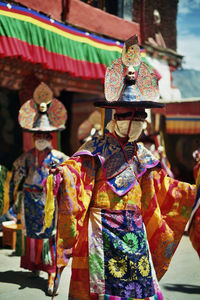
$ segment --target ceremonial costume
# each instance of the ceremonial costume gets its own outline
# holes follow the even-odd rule
[[[50,274],[55,271],[55,237],[56,227],[55,214],[51,227],[41,234],[43,226],[45,198],[43,196],[43,181],[49,174],[49,170],[52,166],[58,165],[63,162],[68,158],[65,154],[52,148],[50,139],[52,138],[50,132],[61,130],[65,128],[64,126],[67,116],[65,108],[59,100],[52,98],[52,93],[48,86],[42,83],[34,90],[33,98],[25,103],[21,108],[19,114],[19,123],[23,129],[34,133],[33,135],[35,147],[29,151],[24,153],[14,162],[12,170],[12,177],[10,183],[10,196],[14,202],[16,197],[20,198],[21,206],[22,240],[21,251],[21,267],[34,271],[37,270],[42,270]]]
[[[57,278],[55,282],[56,291],[62,268],[67,264],[72,255],[72,272],[69,295],[69,299],[83,300],[92,299],[163,299],[157,279],[161,278],[167,269],[173,254],[183,234],[195,200],[195,186],[169,178],[161,167],[159,161],[143,145],[135,143],[134,130],[129,127],[131,133],[126,142],[122,143],[119,136],[123,137],[123,123],[113,120],[108,128],[115,127],[102,137],[95,137],[90,141],[84,144],[72,157],[62,164],[62,180],[57,197],[59,203],[57,241]],[[116,108],[118,118],[128,117],[127,113],[119,114],[117,108],[124,107],[132,111],[130,121],[135,120],[137,126],[145,115],[144,108],[155,107],[163,107],[162,103],[154,101],[158,99],[157,80],[155,75],[145,63],[140,61],[140,51],[134,36],[125,43],[121,58],[113,62],[106,72],[105,85],[106,101],[96,103],[96,106]],[[135,68],[134,80],[126,82],[124,78],[129,66]],[[50,189],[50,177],[48,177],[46,186]],[[58,181],[59,174],[54,174],[54,181]]]
[[[58,246],[58,257],[57,261],[58,267],[65,265],[70,248],[73,247],[72,276],[70,288],[70,298],[75,299],[98,299],[97,294],[127,298],[143,299],[160,293],[154,271],[154,267],[159,279],[163,276],[167,269],[172,256],[182,236],[193,206],[195,197],[195,186],[169,178],[161,168],[159,164],[145,148],[139,148],[131,163],[132,155],[129,151],[130,145],[126,144],[125,151],[128,158],[128,163],[118,142],[112,137],[108,136],[103,139],[97,138],[88,144],[64,164],[64,173],[62,187],[62,196],[60,200],[58,226],[59,235]],[[129,175],[132,169],[134,170],[135,177]],[[153,259],[154,266],[151,261],[151,254]],[[151,253],[149,253],[148,241]]]
[[[36,149],[32,149],[29,151],[24,153],[14,162],[12,172],[12,178],[10,184],[12,192],[14,190],[18,192],[21,190],[22,201],[21,204],[21,217],[23,241],[22,250],[21,267],[31,270],[42,270],[48,272],[48,273],[55,272],[55,250],[53,246],[55,246],[55,217],[51,227],[41,234],[41,231],[43,227],[44,209],[45,200],[43,196],[43,187],[42,182],[49,174],[49,170],[51,167],[52,162],[59,164],[65,161],[68,157],[63,153],[53,149],[45,149],[44,158],[42,162],[38,165],[37,158],[37,153]]]

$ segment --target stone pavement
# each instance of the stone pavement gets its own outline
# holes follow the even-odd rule
[[[164,295],[164,300],[200,300],[200,262],[198,257],[191,245],[187,236],[184,236],[172,260],[172,262],[168,271],[160,282],[161,287]],[[20,262],[20,258],[12,254],[14,252],[8,248],[4,249],[0,248],[0,300],[41,300],[52,299],[45,294],[47,283],[47,274],[43,272],[40,278],[29,278],[29,272],[19,267]],[[61,280],[59,295],[55,297],[55,300],[68,300],[68,295],[70,272],[70,267],[66,267],[64,271]]]
[[[164,296],[164,300],[200,300],[200,260],[196,252],[193,248],[189,240],[188,236],[184,235],[172,259],[170,266],[168,270],[161,280],[160,285]]]
[[[34,278],[30,277],[30,271],[20,268],[20,257],[14,255],[14,251],[8,248],[4,249],[0,248],[0,300],[46,300],[52,298],[46,294],[47,282],[47,273],[43,272],[39,278]],[[69,267],[65,268],[62,275],[59,291],[59,295],[58,295],[53,299],[57,300],[68,300],[68,294],[70,275],[71,273],[70,268],[71,262]]]

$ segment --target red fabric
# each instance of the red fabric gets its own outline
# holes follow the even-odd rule
[[[42,250],[43,244],[43,240],[42,239],[38,239],[37,248],[36,256],[35,260],[36,264],[38,264],[40,260]]]
[[[20,56],[24,61],[29,61],[33,63],[38,63],[42,64],[45,69],[49,69],[62,72],[68,72],[73,77],[80,77],[86,79],[99,79],[104,78],[106,66],[102,64],[93,63],[86,61],[82,61],[73,59],[67,56],[50,52],[45,49],[41,47],[28,44],[27,42],[21,41],[16,38],[1,36],[0,39],[0,56],[3,57],[9,56],[10,57]]]
[[[173,114],[181,115],[185,115],[196,116],[200,115],[200,108],[199,101],[197,102],[193,102],[175,103],[168,103],[166,106],[166,115],[175,115]]]
[[[50,249],[52,261],[52,265],[48,264],[45,265],[43,261],[42,262],[41,249],[41,244],[40,244],[42,240],[38,239],[34,239],[35,245],[35,249],[31,249],[36,252],[35,255],[35,261],[33,262],[31,261],[30,256],[30,242],[31,240],[28,236],[26,239],[26,255],[21,257],[21,261],[20,266],[25,269],[32,270],[30,271],[38,270],[50,273],[56,272],[56,266],[54,256],[53,244],[51,240],[50,241]]]

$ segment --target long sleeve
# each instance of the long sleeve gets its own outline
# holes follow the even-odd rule
[[[193,205],[192,215],[189,222],[189,227],[188,229],[189,237],[194,248],[197,252],[200,259],[200,169],[199,169],[196,180],[196,198],[194,206]]]
[[[158,279],[162,277],[167,270],[171,259],[177,247],[184,232],[187,223],[191,214],[195,199],[195,186],[187,183],[181,182],[172,178],[169,178],[163,170],[155,170],[149,173],[146,173],[142,180],[143,194],[142,212],[146,228],[151,252]]]
[[[94,157],[83,156],[79,157],[75,157],[68,160],[62,164],[63,170],[63,179],[61,188],[60,193],[58,208],[58,216],[57,239],[57,266],[60,267],[66,265],[69,258],[72,252],[72,248],[75,246],[77,239],[80,234],[90,203],[93,189],[95,181],[95,177],[97,165]]]
[[[9,194],[10,198],[11,206],[17,199],[17,193],[21,188],[21,186],[20,186],[23,182],[26,176],[26,153],[24,153],[19,157],[17,158],[13,164],[12,170],[12,174],[10,182]]]

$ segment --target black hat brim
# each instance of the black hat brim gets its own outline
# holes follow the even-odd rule
[[[103,108],[107,108],[124,107],[128,107],[133,108],[137,107],[144,108],[162,108],[166,105],[164,104],[159,102],[147,101],[135,101],[131,102],[121,101],[114,101],[110,102],[106,101],[99,101],[94,103],[94,106]]]
[[[31,129],[22,127],[22,128],[25,132],[36,133],[48,133],[59,132],[65,130],[66,127],[65,126],[63,127],[52,129],[47,129],[47,128],[43,130],[40,128],[33,128]]]

